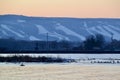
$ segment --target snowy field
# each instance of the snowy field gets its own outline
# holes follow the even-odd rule
[[[80,65],[72,63],[73,64],[45,64],[33,65],[27,64],[27,65],[22,67],[17,64],[13,65],[1,63],[5,65],[0,65],[0,80],[120,80],[120,65],[113,65],[115,66],[111,65]]]
[[[111,54],[74,54],[76,53],[70,54],[49,54],[51,53],[47,54],[35,54],[31,53],[33,54],[22,54],[23,55],[36,56],[37,57],[38,56],[42,56],[55,57],[68,58],[76,59],[89,58],[115,58],[120,59],[120,54],[113,54],[115,53]],[[0,56],[9,56],[16,55],[14,54],[0,54]],[[20,54],[16,54],[17,55],[22,55]]]
[[[120,63],[118,64],[96,64],[98,63],[94,64],[90,63],[91,62],[83,61],[85,62],[69,63],[25,63],[24,61],[25,66],[21,67],[19,63],[0,63],[0,80],[120,80]],[[60,57],[67,58],[80,59],[96,58],[100,59],[103,58],[111,58],[120,59],[120,55],[118,54],[38,54],[30,54],[28,55],[35,56],[47,56]],[[7,56],[11,54],[5,55],[1,54],[1,56]],[[25,55],[24,53],[23,55]]]

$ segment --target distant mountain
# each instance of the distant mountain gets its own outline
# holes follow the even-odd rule
[[[89,35],[102,34],[106,39],[110,39],[112,34],[113,34],[114,39],[120,40],[120,19],[114,19],[108,18],[110,19],[102,18],[67,18],[61,18],[43,17],[29,17],[18,15],[0,15],[0,38],[14,38],[20,40],[46,40],[46,36],[48,32],[48,36],[49,40],[60,40],[77,41],[82,41],[86,39],[86,37],[91,36]]]

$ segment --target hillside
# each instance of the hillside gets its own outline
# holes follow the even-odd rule
[[[50,40],[54,40],[58,41],[62,40],[73,41],[82,41],[86,39],[89,35],[102,34],[107,40],[111,38],[112,34],[114,35],[113,38],[119,40],[120,40],[120,35],[119,37],[120,31],[120,19],[113,19],[93,18],[95,19],[89,18],[61,18],[43,17],[30,17],[18,15],[1,15],[0,18],[0,38],[14,38],[20,40],[39,40],[43,41],[46,40],[46,33],[48,33],[49,39]]]

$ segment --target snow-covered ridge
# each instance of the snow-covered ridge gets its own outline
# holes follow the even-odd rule
[[[11,26],[4,25],[6,24],[2,24],[0,25],[1,27],[2,28],[8,32],[10,32],[14,34],[19,37],[23,38],[24,36],[17,32],[9,28]],[[5,31],[4,32],[5,34]],[[7,33],[6,32],[6,34],[7,34]]]
[[[70,18],[51,18],[29,17],[13,15],[2,15],[4,16],[0,16],[0,38],[7,38],[12,37],[16,39],[27,40],[45,40],[46,38],[46,33],[48,33],[49,39],[50,40],[60,40],[77,41],[82,41],[86,39],[86,37],[91,36],[89,35],[101,34],[106,38],[111,38],[112,34],[114,39],[120,40],[120,24],[120,19],[92,19]]]
[[[76,36],[77,37],[82,40],[85,40],[85,37],[73,31],[62,25],[58,23],[56,28],[57,30],[61,30],[62,31],[68,35]]]

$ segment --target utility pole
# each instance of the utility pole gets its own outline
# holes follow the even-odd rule
[[[114,34],[112,32],[111,34],[111,50],[114,50],[113,41]]]
[[[111,41],[113,41],[113,35],[115,34],[111,33]]]
[[[49,45],[48,38],[49,34],[47,32],[46,35],[46,50],[49,51]]]

